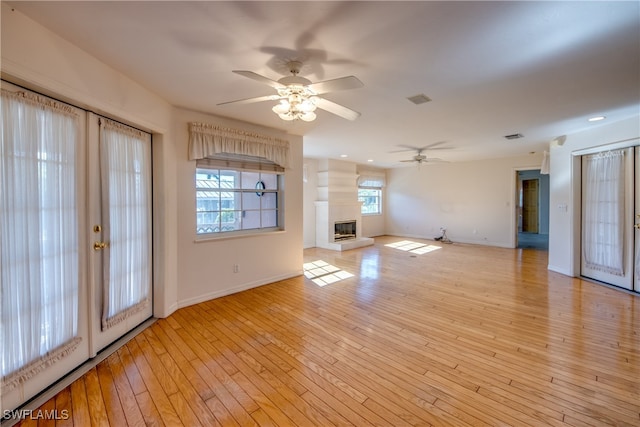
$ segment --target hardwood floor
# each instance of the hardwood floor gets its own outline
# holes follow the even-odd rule
[[[167,319],[161,319],[43,406],[72,415],[55,425],[96,426],[184,425],[189,426],[329,426],[334,425],[429,426],[640,426],[640,296],[547,271],[547,252],[535,250],[518,250],[421,241],[415,252],[384,246],[404,239],[383,236],[371,247],[343,252],[312,249],[304,251],[306,266],[329,264],[306,273],[320,278],[297,277],[178,310]],[[36,420],[25,420],[22,425],[36,425]]]

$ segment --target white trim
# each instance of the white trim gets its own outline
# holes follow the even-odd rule
[[[599,153],[605,151],[615,150],[632,147],[640,145],[640,138],[632,138],[624,140],[608,143],[596,146],[583,149],[576,150],[571,152],[571,156],[582,156],[586,155]]]
[[[303,269],[288,273],[243,284],[222,290],[214,291],[195,297],[185,299],[178,302],[178,309],[186,307],[222,297],[265,285],[299,276],[303,274]]]

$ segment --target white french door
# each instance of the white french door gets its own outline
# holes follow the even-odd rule
[[[2,138],[0,142],[0,329],[2,381],[0,403],[2,411],[16,408],[55,382],[150,316],[152,312],[151,297],[151,135],[103,118],[100,123],[95,115],[2,81]]]
[[[634,149],[634,157],[635,161],[634,172],[634,195],[635,199],[634,206],[634,216],[632,220],[633,226],[633,236],[635,244],[634,252],[633,273],[633,282],[632,289],[637,292],[640,292],[640,147],[636,146]]]
[[[98,136],[96,142],[89,145],[89,169],[94,176],[89,182],[89,212],[91,235],[90,277],[93,282],[91,298],[91,354],[95,354],[152,315],[151,206],[151,138],[149,134],[89,112],[89,134]]]
[[[84,242],[85,168],[85,134],[81,131],[86,116],[83,111],[2,82],[2,139],[0,145],[0,228],[1,362],[2,373],[1,400],[3,410],[13,409],[80,364],[88,358],[88,314]]]
[[[640,236],[634,222],[635,218],[640,219],[640,155],[637,147],[629,147],[586,155],[582,156],[582,226],[581,275],[596,280],[631,290],[640,290],[638,272]]]

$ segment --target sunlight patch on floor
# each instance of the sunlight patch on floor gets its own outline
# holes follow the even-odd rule
[[[355,276],[352,274],[321,260],[319,260],[303,264],[304,276],[313,281],[317,286],[324,286],[349,278]]]
[[[415,242],[407,240],[403,240],[398,242],[387,244],[385,246],[404,251],[420,255],[440,249],[442,248],[439,246],[429,244],[429,245],[423,243]]]

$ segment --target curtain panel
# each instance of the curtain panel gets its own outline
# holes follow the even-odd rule
[[[255,133],[207,124],[192,122],[189,126],[189,160],[196,160],[214,156],[224,153],[242,155],[265,158],[285,168],[291,168],[290,149],[289,141]]]
[[[584,224],[583,245],[583,252],[585,264],[588,268],[619,276],[624,276],[624,206],[625,202],[624,193],[625,186],[624,175],[624,150],[618,150],[590,155],[585,157],[583,174],[586,178],[586,186],[583,217]]]
[[[21,92],[14,93],[3,89],[1,93],[2,109],[2,126],[0,146],[0,289],[1,317],[0,326],[2,390],[9,391],[73,351],[82,340],[78,335],[79,250],[77,182],[81,179],[78,172],[80,137],[80,119],[72,107],[37,95]]]
[[[152,271],[151,260],[151,135],[107,119],[100,118],[100,144],[103,203],[103,223],[105,236],[109,236],[109,247],[104,253],[103,280],[103,300],[102,329],[106,330],[148,307],[151,303],[149,292]]]

